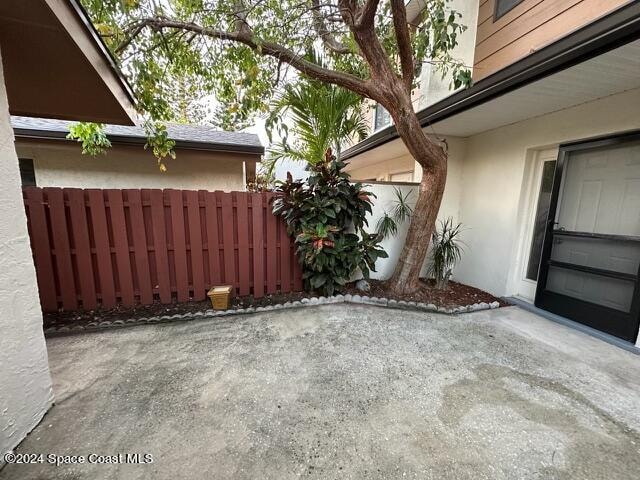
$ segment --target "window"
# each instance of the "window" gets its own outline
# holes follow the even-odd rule
[[[501,17],[523,1],[524,0],[496,0],[494,16],[494,21],[498,20]]]
[[[374,120],[374,130],[378,130],[387,126],[391,123],[391,119],[390,115],[386,109],[382,106],[380,104],[376,104]]]
[[[23,187],[30,186],[36,186],[36,182],[34,164],[32,159],[20,158],[19,161],[19,169],[21,178],[21,182]]]
[[[555,173],[556,161],[546,161],[543,166],[542,177],[534,222],[534,227],[531,245],[529,260],[527,268],[526,278],[537,282],[539,268],[550,205],[552,188]]]

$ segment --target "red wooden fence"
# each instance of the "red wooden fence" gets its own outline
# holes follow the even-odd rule
[[[302,290],[301,272],[283,222],[272,214],[269,202],[270,194],[241,192],[232,193],[200,191],[143,189],[115,190],[26,187],[23,192],[42,308],[46,311],[110,308],[117,305],[132,306],[137,304],[166,303],[204,300],[208,289],[214,285],[233,285],[236,294],[261,297],[267,294]]]

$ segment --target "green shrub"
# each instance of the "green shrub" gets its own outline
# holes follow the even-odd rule
[[[296,251],[303,270],[303,277],[306,291],[316,290],[326,296],[341,290],[358,268],[368,280],[370,271],[375,271],[375,263],[378,258],[387,258],[386,252],[380,248],[378,235],[366,233],[365,228],[368,224],[365,216],[371,213],[371,193],[363,190],[360,183],[350,183],[348,174],[342,171],[346,164],[332,157],[329,150],[325,161],[306,167],[311,173],[306,182],[294,181],[289,174],[286,182],[279,182],[273,202],[273,213],[285,219],[289,234],[295,237]]]

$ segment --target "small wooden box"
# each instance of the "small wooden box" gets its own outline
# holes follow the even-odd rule
[[[213,310],[225,310],[229,308],[232,286],[226,286],[217,286],[213,287],[208,291],[207,296],[210,298]]]

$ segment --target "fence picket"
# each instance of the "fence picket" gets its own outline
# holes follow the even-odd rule
[[[164,192],[162,190],[152,189],[150,194],[154,255],[156,266],[156,283],[161,303],[170,303],[172,298],[171,293],[170,273],[166,234],[167,236],[167,227],[165,221]]]
[[[267,293],[272,294],[277,292],[277,276],[278,272],[277,255],[277,241],[278,219],[276,216],[271,213],[270,200],[271,195],[265,195],[263,199],[265,207],[264,217],[266,220],[266,238],[265,242],[266,246],[266,267]]]
[[[253,277],[254,297],[262,297],[264,294],[265,281],[264,270],[264,258],[265,254],[264,247],[263,207],[262,199],[262,194],[258,193],[251,194],[252,206],[253,243]]]
[[[75,188],[65,189],[69,199],[70,219],[74,242],[75,255],[82,305],[83,310],[94,310],[97,306],[96,289],[95,285],[88,226],[87,222],[85,196],[83,190]]]
[[[102,307],[109,308],[116,306],[116,300],[113,267],[106,215],[104,194],[103,190],[90,189],[86,191],[89,199],[90,214],[95,248],[96,250],[96,260],[100,287],[99,289]]]
[[[171,215],[172,227],[175,274],[176,282],[177,300],[181,302],[189,301],[189,286],[186,245],[185,232],[183,192],[179,190],[168,189]]]
[[[185,196],[187,204],[187,215],[189,238],[191,267],[193,291],[193,299],[199,301],[205,299],[205,282],[204,275],[203,254],[202,233],[200,221],[200,209],[197,191],[185,191]]]
[[[209,282],[210,286],[221,284],[221,272],[219,246],[218,212],[216,194],[215,192],[205,192],[205,207],[207,223],[206,224],[208,257],[209,265]]]
[[[235,254],[233,228],[233,216],[232,193],[217,192],[218,199],[220,197],[222,208],[222,219],[223,241],[224,273],[224,283],[230,285],[235,289],[236,283]]]
[[[249,231],[248,208],[247,195],[241,194],[236,194],[237,204],[238,245],[238,252],[249,252]],[[250,292],[250,286],[251,282],[250,275],[250,259],[248,254],[240,254],[238,259],[239,295],[248,295]]]
[[[49,205],[53,246],[55,253],[55,263],[57,270],[63,309],[68,310],[74,310],[78,308],[77,295],[69,239],[69,230],[66,218],[64,195],[63,190],[58,188],[45,188],[44,193]]]
[[[280,263],[280,288],[283,293],[291,292],[291,254],[290,241],[285,222],[280,222]]]
[[[134,189],[124,190],[127,197],[131,226],[133,245],[133,254],[135,262],[136,279],[140,302],[142,304],[149,304],[153,303],[153,291],[151,281],[147,239],[145,227],[145,223],[142,202],[142,191]]]
[[[53,265],[53,261],[51,253],[52,249],[48,232],[47,221],[42,189],[34,187],[26,187],[24,191],[31,242],[39,290],[40,299],[43,310],[48,311],[57,311],[58,305]]]
[[[113,241],[115,252],[116,264],[118,275],[118,282],[122,304],[126,306],[133,306],[135,303],[131,263],[125,218],[122,190],[106,189],[109,206],[109,215],[111,222]]]

